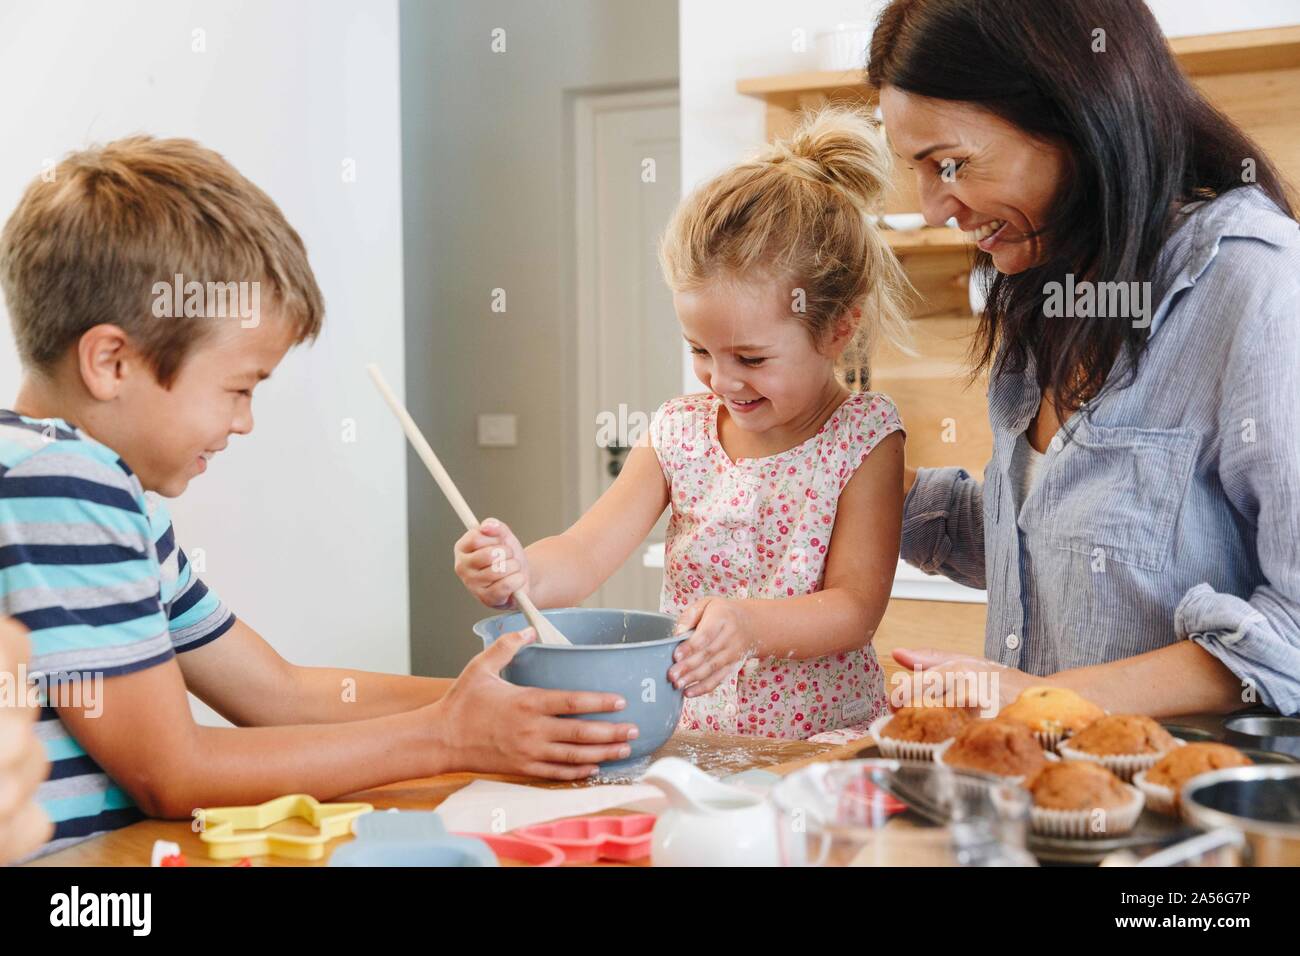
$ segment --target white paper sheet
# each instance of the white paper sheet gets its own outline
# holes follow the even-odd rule
[[[577,788],[551,789],[484,780],[475,780],[443,801],[436,810],[449,832],[504,832],[537,823],[577,816],[587,815],[618,807],[657,814],[667,807],[667,801],[657,788],[648,784],[606,785]]]

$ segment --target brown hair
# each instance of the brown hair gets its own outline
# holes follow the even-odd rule
[[[675,291],[690,291],[717,277],[732,279],[773,278],[803,290],[803,311],[793,311],[818,345],[846,313],[860,307],[865,313],[837,366],[849,385],[864,386],[871,350],[880,337],[907,349],[909,338],[904,302],[910,286],[895,256],[871,221],[891,181],[892,158],[872,118],[850,107],[832,106],[809,115],[787,139],[771,143],[747,161],[734,166],[694,190],[678,207],[660,244],[660,259],[667,284]]]
[[[47,372],[86,331],[103,322],[121,327],[151,366],[161,385],[170,386],[191,349],[208,336],[215,322],[201,316],[156,318],[152,306],[155,283],[172,283],[175,275],[204,283],[257,282],[259,298],[293,325],[297,343],[314,338],[322,327],[324,304],[301,239],[272,200],[217,153],[189,140],[135,136],[69,154],[53,171],[30,184],[0,236],[0,277],[23,364]]]

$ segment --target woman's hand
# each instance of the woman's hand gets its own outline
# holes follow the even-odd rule
[[[454,545],[455,571],[470,592],[486,606],[496,609],[510,607],[512,594],[522,589],[527,589],[530,582],[528,565],[523,546],[507,526],[494,517],[482,521],[479,530],[466,532]]]
[[[984,658],[931,649],[912,649],[899,647],[892,652],[893,659],[913,674],[920,672],[935,675],[925,682],[933,681],[945,689],[943,705],[977,708],[985,712],[984,716],[993,716],[1027,688],[1052,683],[1050,678],[1038,677]],[[929,697],[928,687],[915,688],[910,674],[894,675],[890,683],[897,683],[889,692],[890,705],[896,709],[912,702],[914,692],[919,689]],[[942,679],[946,673],[964,679],[948,681]]]
[[[12,683],[19,698],[11,703],[0,701],[0,866],[25,856],[37,849],[51,837],[53,826],[35,799],[37,788],[47,777],[50,769],[43,747],[32,728],[38,709],[25,706],[26,683],[18,679],[19,664],[26,664],[29,654],[29,645],[25,630],[8,620],[0,618],[0,675]]]
[[[675,665],[668,672],[674,687],[686,687],[685,697],[697,697],[709,693],[720,684],[732,666],[758,650],[749,633],[744,601],[713,597],[699,600],[686,609],[679,618],[674,633],[679,634],[694,628],[693,636],[678,646],[674,654]]]

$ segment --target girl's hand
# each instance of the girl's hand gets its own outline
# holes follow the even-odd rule
[[[511,606],[511,595],[529,586],[529,572],[524,550],[518,539],[504,523],[494,518],[488,518],[481,523],[479,530],[466,532],[454,545],[455,571],[467,588],[476,598],[489,607],[499,609]]]
[[[697,697],[709,693],[721,683],[733,665],[756,652],[756,646],[748,634],[749,629],[743,602],[715,597],[701,599],[686,609],[679,618],[674,633],[679,634],[694,628],[695,632],[691,638],[679,645],[674,654],[675,663],[668,676],[676,688],[686,687],[685,697]]]

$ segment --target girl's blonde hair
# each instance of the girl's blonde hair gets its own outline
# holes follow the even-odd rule
[[[807,116],[788,138],[769,144],[749,160],[736,165],[694,190],[677,208],[660,243],[659,255],[666,282],[675,292],[694,291],[712,279],[769,279],[790,283],[792,314],[803,323],[818,346],[839,320],[853,309],[863,310],[852,340],[837,363],[837,370],[850,387],[865,387],[870,352],[881,338],[909,352],[910,334],[905,303],[912,289],[898,261],[872,222],[891,180],[892,158],[874,119],[856,109],[834,105]]]

